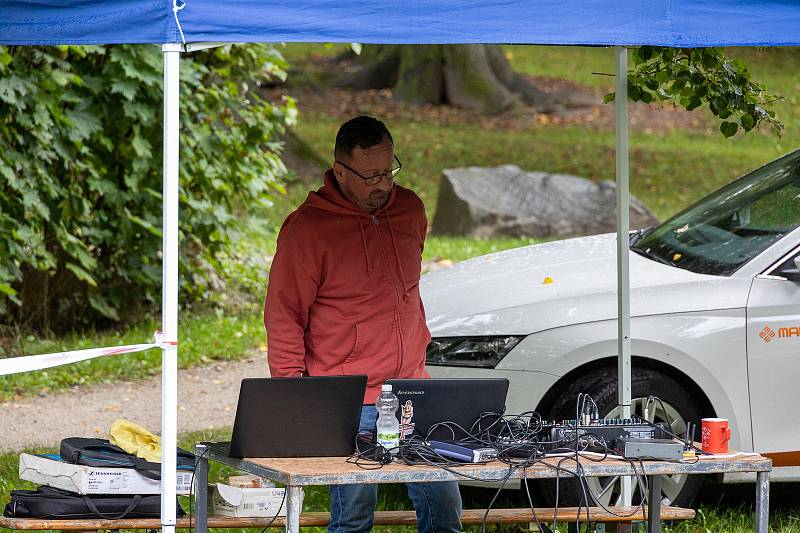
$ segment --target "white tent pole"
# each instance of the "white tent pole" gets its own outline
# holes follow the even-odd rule
[[[616,128],[616,197],[617,219],[617,286],[618,308],[618,402],[621,407],[621,418],[631,418],[631,351],[630,328],[630,290],[629,267],[629,183],[628,118],[627,63],[627,49],[623,46],[615,46],[616,85],[615,90]],[[632,494],[631,489],[631,478],[625,477],[622,482],[623,505],[631,505]]]
[[[178,341],[178,251],[179,191],[179,66],[182,47],[178,44],[162,45],[164,60],[163,198],[162,291],[162,324],[164,341]],[[177,426],[177,346],[162,348],[162,412],[161,521],[163,533],[174,533],[176,520],[176,462]]]

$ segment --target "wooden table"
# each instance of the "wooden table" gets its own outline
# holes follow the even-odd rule
[[[207,513],[208,459],[213,460],[285,485],[287,497],[286,506],[286,532],[293,533],[299,532],[302,487],[317,485],[424,482],[462,480],[466,478],[433,466],[409,466],[399,463],[384,465],[381,469],[364,470],[340,457],[310,458],[255,458],[237,459],[228,456],[228,443],[201,443],[197,447],[196,533],[206,533]],[[534,479],[564,477],[581,470],[584,477],[595,477],[643,475],[648,477],[648,520],[650,533],[660,533],[661,476],[677,474],[709,474],[739,472],[753,472],[757,473],[755,517],[755,533],[768,533],[769,503],[769,474],[772,468],[771,460],[758,455],[735,455],[731,457],[705,458],[693,463],[687,462],[645,461],[633,465],[626,461],[606,459],[602,461],[580,460],[580,466],[572,459],[557,457],[544,459],[543,463],[525,469],[519,468],[511,471],[509,479]],[[488,463],[454,467],[456,471],[488,482],[500,480],[509,475],[509,466],[498,461]]]

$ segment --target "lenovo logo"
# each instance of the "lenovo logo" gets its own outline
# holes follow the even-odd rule
[[[409,391],[402,390],[397,392],[398,395],[423,395],[425,392],[421,390]]]

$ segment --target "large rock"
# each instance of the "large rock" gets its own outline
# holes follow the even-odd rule
[[[615,183],[611,181],[596,182],[575,176],[524,171],[514,165],[503,165],[493,168],[473,167],[444,170],[432,230],[433,234],[487,236],[532,236],[539,237],[588,235],[616,231],[615,207],[616,201]],[[659,223],[657,219],[645,205],[631,196],[630,209],[630,228],[636,229]]]

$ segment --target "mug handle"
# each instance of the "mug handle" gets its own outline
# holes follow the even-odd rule
[[[722,439],[722,442],[726,442],[730,440],[731,436],[731,431],[730,427],[727,427],[723,429],[723,431],[724,435]]]

